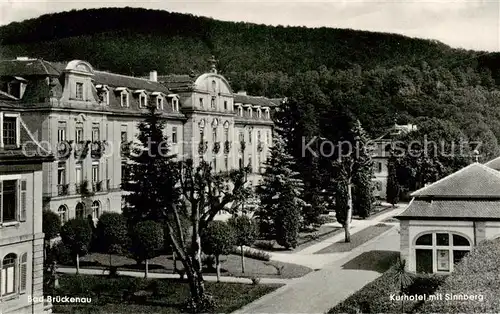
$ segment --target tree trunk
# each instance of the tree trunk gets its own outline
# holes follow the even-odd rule
[[[79,254],[76,254],[76,273],[79,274]]]
[[[173,253],[172,257],[173,259],[173,263],[174,271],[172,272],[176,273],[177,269],[177,265],[176,254],[175,250],[173,248]]]
[[[348,206],[345,224],[344,223],[345,237],[345,242],[348,243],[351,241],[350,234],[350,225],[352,218],[352,209],[353,205],[352,198],[352,185],[350,182],[348,185]]]
[[[243,245],[240,246],[241,250],[241,259],[242,273],[245,273],[244,255]]]
[[[217,281],[219,284],[220,280],[220,260],[219,255],[215,255],[216,263],[216,267]]]
[[[148,276],[148,259],[146,259],[145,262],[145,277],[147,280]]]

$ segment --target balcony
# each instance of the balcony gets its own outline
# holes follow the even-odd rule
[[[102,192],[103,190],[103,186],[102,181],[98,181],[100,182],[92,182],[92,191],[95,192]]]
[[[74,155],[76,159],[85,159],[87,155],[88,154],[90,141],[81,141],[76,144]]]
[[[86,181],[80,182],[82,183],[77,183],[75,184],[75,188],[76,194],[83,194],[81,195],[91,194],[91,191],[89,190],[88,181],[84,180]]]
[[[203,141],[199,143],[198,150],[199,155],[204,155],[208,149],[208,143],[207,141]]]
[[[57,158],[61,160],[65,160],[68,159],[73,149],[72,145],[73,141],[62,141],[58,143],[57,150]]]
[[[231,142],[227,141],[225,141],[224,144],[224,152],[226,155],[230,153],[231,147]]]
[[[105,141],[93,141],[91,145],[91,155],[92,159],[100,159],[102,156],[105,150]]]
[[[213,144],[213,148],[212,150],[214,154],[218,154],[220,150],[220,142],[216,142]]]
[[[58,191],[57,194],[59,196],[65,196],[69,194],[69,184],[60,184],[56,187],[58,188],[57,191]]]

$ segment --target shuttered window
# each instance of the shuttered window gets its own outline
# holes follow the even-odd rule
[[[19,271],[20,273],[20,285],[19,283],[20,288],[20,292],[21,294],[26,293],[27,281],[27,253],[24,253],[21,258],[20,263]]]
[[[20,221],[22,222],[26,221],[27,209],[27,181],[25,180],[21,180],[20,183],[20,209]]]

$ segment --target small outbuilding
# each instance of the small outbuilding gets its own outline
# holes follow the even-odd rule
[[[413,198],[406,210],[396,217],[400,220],[400,245],[401,257],[407,261],[408,271],[420,273],[447,273],[452,272],[455,265],[476,245],[484,239],[492,239],[500,237],[500,172],[486,165],[474,163],[448,176],[413,193]]]

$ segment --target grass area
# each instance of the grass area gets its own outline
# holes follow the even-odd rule
[[[374,206],[372,210],[372,214],[366,219],[369,220],[373,219],[387,212],[388,211],[395,209],[396,208],[390,205],[385,205],[379,204]]]
[[[59,278],[60,286],[52,295],[92,297],[92,301],[88,304],[54,304],[53,313],[169,313],[182,313],[184,306],[190,297],[188,283],[175,280],[152,279],[148,280],[136,278],[125,277],[111,278],[104,276],[64,275]],[[205,282],[206,291],[213,296],[216,302],[216,308],[214,313],[230,313],[276,289],[282,285],[258,285],[227,283],[217,283]],[[154,293],[142,298],[134,297],[134,293],[139,291],[154,291]]]
[[[294,264],[275,261],[268,262],[245,257],[245,273],[241,274],[241,261],[240,256],[236,255],[221,256],[221,276],[228,276],[262,277],[271,278],[295,278],[302,277],[313,270],[304,266]],[[92,253],[79,259],[81,268],[98,269],[104,269],[109,268],[109,254]],[[148,268],[150,272],[173,273],[174,266],[173,261],[171,256],[164,255],[151,259],[149,262]],[[144,264],[139,265],[132,259],[124,256],[116,255],[112,255],[112,265],[118,267],[118,271],[123,270],[131,270],[144,271]],[[203,274],[210,275],[215,275],[215,269],[205,268]],[[181,262],[177,261],[178,270],[183,268]]]
[[[371,250],[373,251],[364,252],[342,265],[342,268],[348,270],[360,270],[375,271],[381,273],[386,272],[396,261],[401,252],[398,251]]]
[[[378,224],[373,226],[368,227],[356,233],[351,236],[351,242],[347,243],[340,241],[329,246],[319,251],[313,254],[322,254],[333,253],[348,252],[372,239],[377,236],[392,228],[393,226],[382,224]]]

